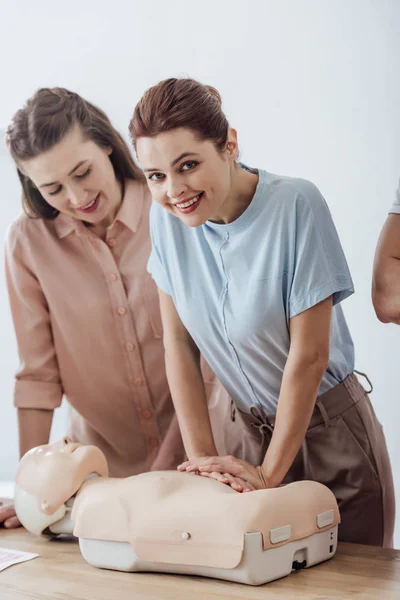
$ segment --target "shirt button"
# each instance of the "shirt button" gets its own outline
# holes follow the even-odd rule
[[[126,310],[125,307],[121,306],[118,309],[118,314],[122,316],[126,314]]]
[[[157,448],[159,445],[159,443],[157,439],[155,438],[151,438],[150,437],[149,442],[150,447],[155,448]]]
[[[115,238],[110,238],[107,242],[108,246],[112,248],[116,246],[117,242]]]
[[[153,413],[149,410],[145,409],[144,411],[143,409],[141,414],[143,419],[147,420],[151,418],[152,414]]]
[[[130,352],[133,351],[135,346],[130,342],[126,343],[125,346],[126,350]]]
[[[114,273],[111,273],[109,276],[109,280],[112,282],[116,282],[118,279],[118,275]]]
[[[142,379],[140,377],[136,377],[134,378],[133,379],[133,383],[138,386],[142,384]]]

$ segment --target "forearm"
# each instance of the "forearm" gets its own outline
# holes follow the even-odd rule
[[[400,215],[396,214],[391,214],[387,219],[380,236],[378,243],[374,261],[373,279],[372,288],[372,297],[375,310],[378,318],[385,323],[393,322],[400,325]]]
[[[326,362],[319,359],[306,361],[292,360],[290,354],[284,370],[273,435],[262,466],[264,474],[270,487],[276,487],[281,483],[291,466],[302,444],[310,421],[321,380],[326,368]]]
[[[400,323],[400,259],[389,256],[379,256],[376,261],[374,271],[372,293],[373,302],[376,313],[378,317],[382,322],[387,323],[392,322],[398,324]]]
[[[18,411],[19,443],[20,455],[21,457],[30,449],[37,446],[47,444],[49,441],[54,410],[30,409],[20,409]]]
[[[165,358],[167,377],[181,432],[182,437],[186,452],[189,458],[196,456],[213,456],[217,454],[211,427],[204,384],[200,368],[199,355],[198,350],[189,346],[186,342],[179,340],[173,340],[170,344],[166,344],[165,353]]]

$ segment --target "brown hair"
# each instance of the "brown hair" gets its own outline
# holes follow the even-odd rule
[[[163,81],[147,90],[135,108],[133,116],[129,126],[129,130],[134,146],[137,139],[141,137],[152,137],[164,132],[181,127],[189,128],[202,140],[208,139],[213,141],[218,150],[222,151],[226,145],[229,125],[221,106],[221,97],[218,91],[213,87],[204,85],[197,81],[189,78],[171,78]]]
[[[76,124],[80,126],[85,137],[101,147],[112,147],[110,158],[117,178],[123,186],[125,179],[141,180],[143,177],[140,170],[135,164],[126,143],[121,136],[114,128],[104,112],[78,95],[64,88],[43,88],[38,90],[14,116],[6,132],[6,142],[17,167],[17,172],[23,188],[23,208],[28,216],[51,220],[56,218],[60,212],[48,204],[31,180],[23,174],[18,165],[22,161],[33,158],[55,146]]]

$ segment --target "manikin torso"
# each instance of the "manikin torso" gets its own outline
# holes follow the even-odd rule
[[[243,561],[247,535],[257,534],[261,542],[260,553],[266,556],[270,550],[282,552],[282,546],[293,544],[316,535],[329,534],[331,542],[340,519],[336,501],[329,489],[315,482],[303,481],[278,488],[241,494],[226,485],[208,478],[176,471],[150,472],[122,479],[108,478],[105,457],[96,447],[70,443],[67,438],[59,442],[31,450],[22,458],[17,475],[15,505],[18,516],[27,529],[39,535],[52,535],[60,533],[72,533],[81,540],[103,543],[125,544],[142,565],[157,565],[143,570],[161,570],[202,574],[230,579]],[[95,565],[118,569],[118,564],[97,564],[89,559]],[[324,560],[334,553],[330,542],[330,551]]]

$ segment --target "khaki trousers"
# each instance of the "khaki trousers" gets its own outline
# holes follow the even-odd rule
[[[341,383],[318,398],[304,441],[283,483],[301,480],[313,480],[323,483],[332,490],[338,502],[341,518],[339,529],[339,539],[343,541],[387,547],[392,547],[395,515],[395,504],[393,478],[383,430],[375,414],[368,396],[355,375],[351,374]],[[219,415],[224,421],[224,426],[219,429],[223,431],[223,438],[218,440],[222,452],[244,459],[254,465],[262,464],[274,429],[275,416],[266,416],[258,405],[251,406],[249,414],[239,411],[226,397],[221,397]]]

